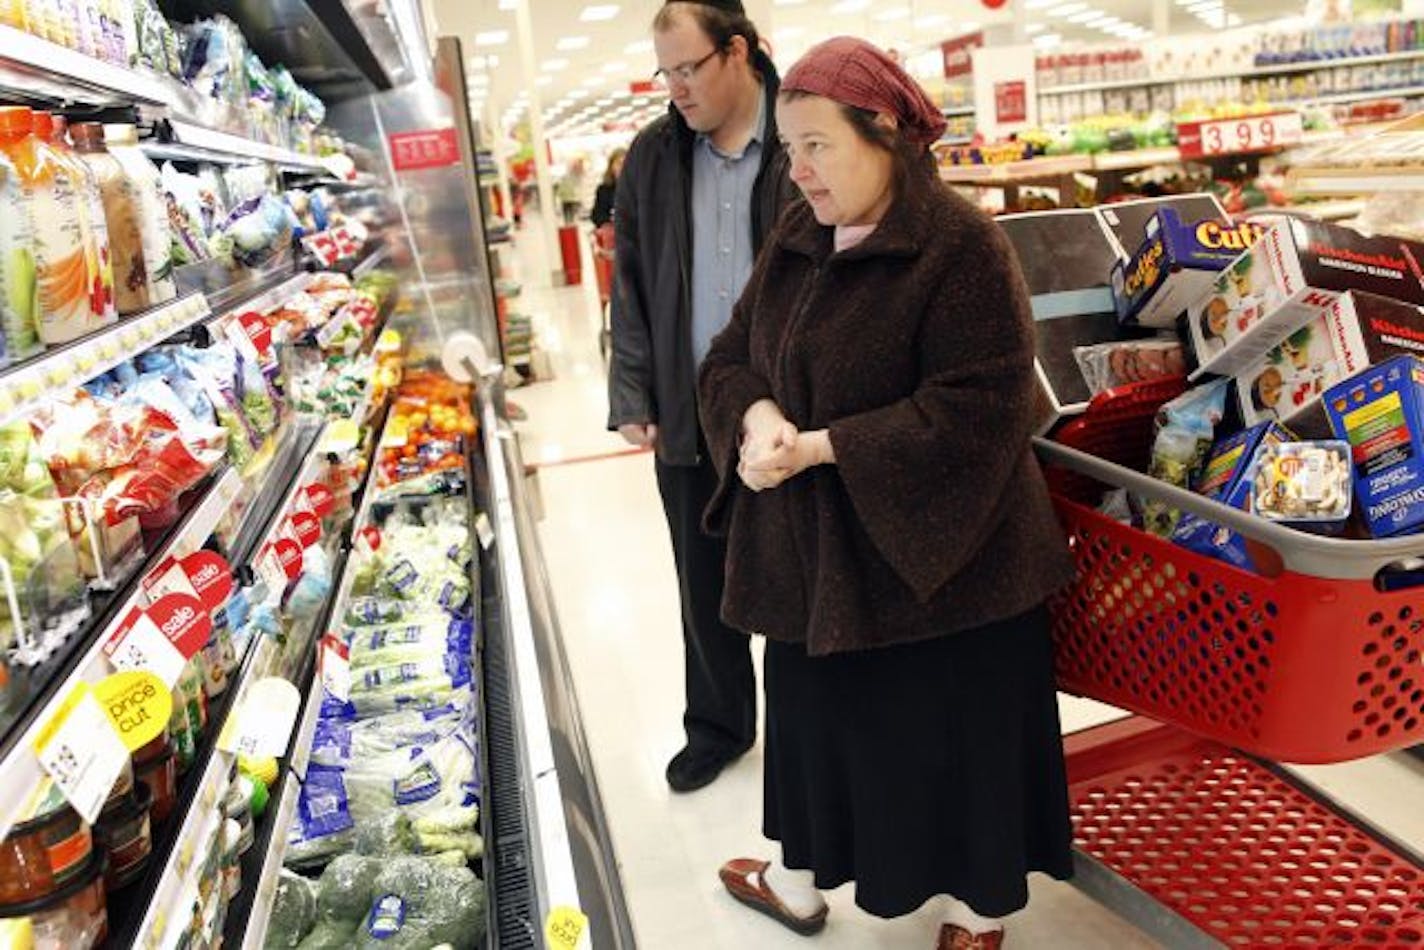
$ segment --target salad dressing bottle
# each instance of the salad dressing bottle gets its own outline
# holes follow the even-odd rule
[[[148,308],[151,304],[142,230],[142,204],[137,186],[122,166],[105,148],[103,127],[96,123],[83,123],[70,129],[78,157],[86,163],[97,182],[109,237],[115,299],[118,315],[128,315]]]
[[[38,332],[39,313],[36,265],[33,250],[33,227],[30,206],[30,190],[11,155],[20,140],[29,135],[31,119],[23,113],[29,110],[0,108],[0,365],[28,358],[41,348]]]
[[[151,304],[156,306],[173,299],[177,294],[172,271],[171,241],[166,204],[160,173],[138,146],[137,130],[132,124],[104,125],[104,137],[109,153],[118,161],[135,185],[140,199],[140,223]]]
[[[114,303],[114,281],[111,263],[109,235],[97,182],[87,164],[81,160],[70,146],[66,136],[67,122],[63,117],[37,111],[35,115],[35,135],[48,144],[73,173],[78,200],[78,209],[85,246],[87,283],[89,290],[90,324],[86,331],[113,323],[118,318]]]

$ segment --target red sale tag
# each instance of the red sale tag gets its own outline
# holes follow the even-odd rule
[[[379,549],[382,541],[379,529],[369,524],[361,530],[357,540],[357,547],[363,553],[368,555]]]
[[[1269,151],[1300,144],[1304,137],[1302,117],[1299,112],[1283,112],[1221,120],[1183,123],[1178,124],[1178,147],[1183,159],[1236,154],[1248,154]]]
[[[272,332],[269,324],[261,315],[253,312],[248,312],[238,316],[238,322],[260,356],[264,356],[270,348]]]
[[[456,164],[460,158],[455,128],[446,128],[389,134],[388,139],[394,168],[398,171],[419,170]]]
[[[199,599],[180,594],[171,594],[160,599],[145,610],[148,616],[171,643],[175,646],[185,659],[190,659],[200,651],[207,642],[212,632],[211,621],[206,608]]]
[[[321,483],[317,483],[307,487],[302,496],[305,502],[310,506],[310,510],[319,518],[325,518],[333,509],[335,505],[335,497],[328,485]]]
[[[296,542],[287,538],[279,538],[273,546],[288,580],[294,580],[303,572],[303,556],[301,546]]]
[[[322,641],[319,657],[319,669],[322,683],[327,692],[341,702],[345,702],[350,698],[351,682],[349,647],[338,637],[329,633]]]
[[[321,539],[322,531],[320,520],[313,512],[297,512],[291,516],[291,521],[298,540],[303,549],[310,548]]]
[[[231,595],[234,585],[231,566],[223,556],[213,551],[203,550],[184,558],[181,565],[197,597],[210,612],[225,605]]]
[[[336,242],[329,232],[322,232],[303,239],[303,246],[324,265],[330,266],[336,263],[340,258],[341,254]]]

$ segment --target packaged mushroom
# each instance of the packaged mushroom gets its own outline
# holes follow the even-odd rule
[[[1283,523],[1315,533],[1333,534],[1344,529],[1352,510],[1353,483],[1350,446],[1342,441],[1265,443],[1255,456],[1252,504],[1254,513],[1266,520]]]

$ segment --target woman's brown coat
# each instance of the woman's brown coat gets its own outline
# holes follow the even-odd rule
[[[706,515],[706,528],[730,538],[723,617],[732,626],[785,641],[805,642],[813,655],[865,649],[944,635],[1016,616],[1039,604],[1071,578],[1072,562],[1029,443],[1037,397],[1033,373],[1033,330],[1028,297],[1010,242],[987,217],[926,173],[902,191],[875,232],[857,247],[833,253],[833,229],[820,226],[804,202],[789,207],[759,260],[727,328],[716,340],[699,373],[702,424],[722,481]],[[775,489],[753,494],[736,476],[742,417],[751,403],[769,397],[802,432],[827,427],[838,464],[809,469]]]

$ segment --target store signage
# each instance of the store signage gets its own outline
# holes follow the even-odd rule
[[[456,130],[451,128],[392,133],[387,138],[395,171],[413,171],[455,165],[461,160]]]
[[[129,752],[134,752],[156,739],[167,728],[172,710],[172,689],[153,673],[146,671],[129,671],[110,675],[95,686],[95,694],[109,721]]]
[[[322,533],[321,523],[315,514],[308,512],[296,512],[290,518],[298,541],[304,549],[311,547],[321,539]]]
[[[298,499],[298,505],[307,507],[311,511],[319,518],[323,518],[330,514],[335,505],[335,497],[330,487],[323,483],[315,483],[306,487]]]
[[[237,321],[246,337],[251,343],[253,349],[259,357],[265,356],[270,349],[272,337],[271,327],[263,316],[255,312],[247,312],[238,316]]]
[[[944,78],[949,79],[970,75],[973,70],[972,50],[985,46],[984,33],[981,31],[941,42]]]
[[[349,647],[335,634],[328,634],[322,641],[319,657],[319,670],[324,690],[340,702],[347,702],[350,696],[352,681],[349,656]]]
[[[1024,122],[1028,119],[1027,84],[1022,80],[994,83],[994,95],[996,122],[1001,125]]]
[[[303,572],[303,558],[302,549],[299,543],[286,537],[277,539],[273,546],[275,552],[287,579],[294,580]]]
[[[181,594],[197,597],[210,612],[224,606],[234,586],[231,567],[224,557],[216,552],[201,550],[181,560],[169,557],[143,580],[144,591],[150,601],[156,601],[169,594]]]
[[[1197,158],[1268,151],[1300,144],[1305,139],[1301,113],[1295,112],[1281,112],[1262,115],[1212,121],[1178,123],[1178,148],[1183,158]]]
[[[115,669],[120,671],[141,670],[151,671],[170,688],[176,685],[188,660],[198,653],[208,641],[213,629],[207,607],[197,597],[181,593],[169,593],[146,608],[133,608],[105,644],[103,651]]]
[[[41,730],[33,747],[42,768],[55,782],[66,799],[86,822],[93,824],[97,819],[108,796],[129,758],[129,751],[113,727],[90,684],[82,682],[75,686]]]
[[[653,95],[663,91],[659,85],[655,80],[637,80],[629,83],[629,92],[635,96],[644,95]]]

